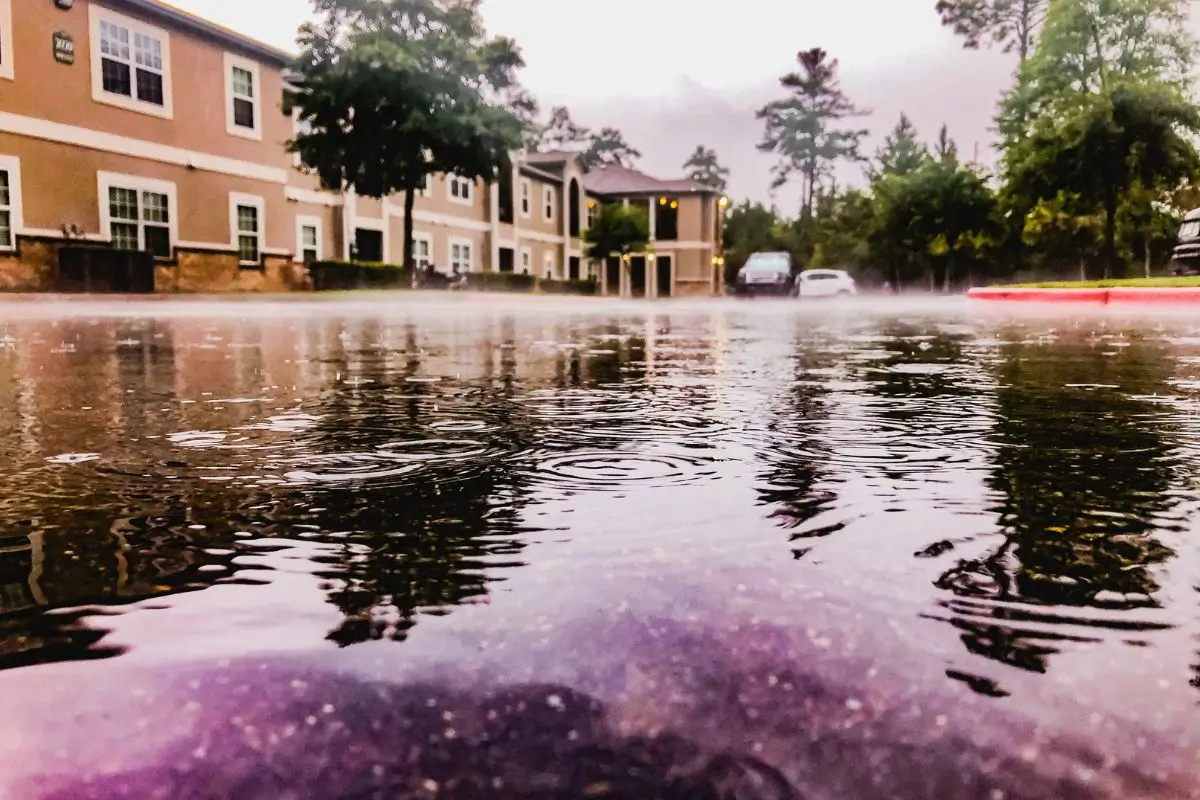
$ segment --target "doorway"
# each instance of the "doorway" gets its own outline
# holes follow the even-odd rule
[[[510,273],[514,271],[515,263],[515,256],[513,248],[501,247],[499,250],[499,258],[498,271],[503,272]]]
[[[356,227],[354,240],[355,250],[355,260],[360,262],[379,263],[384,262],[383,245],[383,231]]]
[[[621,287],[621,273],[620,269],[621,263],[619,257],[611,256],[605,260],[604,269],[604,295],[619,295]]]
[[[672,296],[673,280],[672,281],[673,265],[673,260],[671,256],[658,256],[655,261],[656,269],[656,289],[657,297],[663,298]]]
[[[629,263],[629,276],[630,296],[635,297],[645,297],[647,287],[646,264],[646,260],[645,256],[631,256]]]

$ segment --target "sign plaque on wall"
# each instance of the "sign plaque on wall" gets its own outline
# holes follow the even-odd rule
[[[70,65],[74,63],[75,59],[75,44],[72,36],[66,32],[61,30],[55,32],[52,37],[54,59],[60,63]]]

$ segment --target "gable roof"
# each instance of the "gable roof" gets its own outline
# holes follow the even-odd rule
[[[121,0],[113,5],[122,5],[134,11],[144,14],[153,20],[170,24],[202,37],[210,39],[247,54],[280,66],[287,66],[293,63],[295,56],[279,49],[175,7],[162,0]]]
[[[638,194],[671,193],[699,193],[716,194],[715,190],[690,179],[676,179],[666,180],[655,178],[638,170],[618,165],[610,165],[592,168],[584,177],[584,184],[589,191],[601,194]]]

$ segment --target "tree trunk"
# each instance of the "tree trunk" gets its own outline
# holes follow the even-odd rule
[[[404,233],[403,251],[403,265],[410,270],[410,284],[413,289],[418,288],[418,272],[413,261],[414,252],[413,229],[413,214],[417,181],[411,175],[405,188],[403,229]]]
[[[945,264],[943,278],[943,294],[949,294],[951,289],[952,277],[954,264],[953,247],[948,251]]]
[[[1144,247],[1144,275],[1147,279],[1151,278],[1151,273],[1152,257],[1151,246],[1148,238]]]
[[[1115,228],[1117,209],[1117,202],[1115,193],[1110,191],[1105,198],[1104,245],[1104,279],[1124,277],[1122,268],[1116,263]]]

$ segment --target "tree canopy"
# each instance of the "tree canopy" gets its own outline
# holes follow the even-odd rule
[[[319,19],[300,28],[301,54],[296,65],[295,90],[287,102],[306,127],[289,145],[327,188],[381,199],[399,191],[405,194],[404,264],[412,264],[412,214],[414,193],[429,174],[452,173],[463,177],[491,180],[520,144],[537,107],[521,87],[516,76],[524,61],[512,39],[488,36],[473,0],[314,0]]]
[[[1045,19],[1050,0],[938,0],[935,7],[943,25],[950,28],[963,39],[964,47],[974,49],[990,45],[998,45],[1006,52],[1017,51],[1021,63],[1027,59],[1033,48],[1038,29]]]
[[[764,123],[764,137],[758,146],[761,151],[774,154],[777,158],[772,186],[777,188],[787,183],[794,173],[801,176],[802,211],[811,215],[819,180],[828,176],[833,165],[840,160],[859,161],[859,144],[868,131],[844,125],[845,120],[865,114],[854,105],[840,86],[837,73],[839,63],[819,47],[799,52],[797,59],[800,68],[779,78],[786,97],[767,103],[755,116]]]
[[[618,129],[611,127],[603,127],[599,132],[591,134],[587,147],[581,158],[584,167],[589,169],[599,166],[616,165],[631,167],[642,154],[625,140],[624,136]]]
[[[603,259],[613,256],[620,256],[645,251],[649,244],[649,222],[648,209],[640,206],[627,206],[621,203],[606,203],[601,205],[593,222],[584,232],[584,238],[588,245],[587,256],[594,259]]]
[[[730,173],[729,169],[721,165],[715,150],[699,144],[682,166],[690,179],[702,185],[710,187],[721,194],[725,192],[728,178]]]
[[[868,175],[873,182],[887,177],[910,175],[926,164],[930,158],[928,147],[920,141],[917,130],[906,114],[902,113],[896,125],[885,138],[883,144],[876,152],[875,158],[868,166]]]

